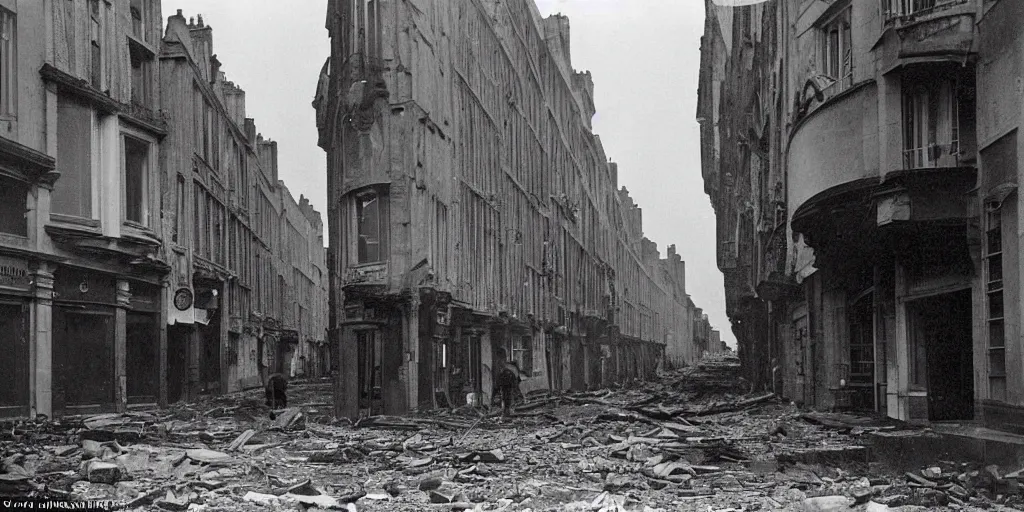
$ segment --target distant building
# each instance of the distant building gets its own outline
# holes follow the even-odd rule
[[[168,310],[168,400],[193,399],[200,393],[221,393],[261,385],[268,373],[281,372],[290,375],[321,375],[329,371],[322,359],[330,357],[323,348],[326,336],[326,269],[322,220],[304,197],[297,203],[278,176],[277,144],[258,135],[254,121],[245,117],[245,92],[226,79],[213,52],[213,31],[201,18],[187,21],[180,11],[169,19],[160,57],[165,111],[172,123],[164,143],[163,188],[164,220],[172,236],[164,250],[172,268],[169,286],[176,302]]]
[[[669,260],[660,259],[656,245],[643,237],[641,211],[618,183],[616,165],[609,162],[590,126],[595,111],[592,75],[574,71],[570,61],[568,19],[560,15],[542,18],[531,0],[483,3],[460,0],[432,3],[422,9],[407,3],[329,1],[327,26],[332,42],[331,57],[323,68],[315,102],[321,145],[328,154],[330,321],[333,342],[339,344],[340,363],[335,412],[344,416],[489,401],[499,353],[518,362],[528,375],[523,389],[581,389],[650,376],[670,344],[672,358],[692,361],[699,351],[693,349],[681,260],[670,252]]]

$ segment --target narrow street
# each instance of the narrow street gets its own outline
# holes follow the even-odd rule
[[[508,418],[469,408],[403,417],[374,417],[353,423],[331,420],[328,381],[296,383],[290,397],[294,406],[271,421],[258,390],[160,410],[4,425],[2,436],[3,473],[0,478],[2,494],[82,500],[113,500],[130,510],[283,510],[332,509],[373,511],[460,510],[631,510],[923,510],[927,509],[1002,510],[1019,503],[1016,475],[949,461],[905,473],[871,463],[865,437],[880,432],[914,435],[920,431],[843,414],[805,414],[767,394],[746,394],[734,356],[719,356],[636,388],[530,397]]]

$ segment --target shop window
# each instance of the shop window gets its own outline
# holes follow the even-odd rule
[[[26,183],[0,175],[0,233],[11,234],[24,237],[28,234],[26,213],[27,209],[27,196],[29,188]]]
[[[150,159],[149,154],[150,146],[148,142],[125,136],[124,141],[124,214],[126,220],[145,225],[147,221],[146,208],[146,196]]]
[[[374,190],[355,195],[355,207],[357,254],[357,264],[363,264],[380,262],[387,259],[387,239],[388,233],[387,226],[388,212],[387,195]]]
[[[15,14],[7,10],[0,8],[0,116],[15,116],[16,94],[16,71],[17,65],[16,51]]]
[[[69,98],[58,96],[57,115],[57,170],[61,176],[51,196],[52,210],[55,213],[88,218],[92,218],[92,143],[93,133],[91,109]]]

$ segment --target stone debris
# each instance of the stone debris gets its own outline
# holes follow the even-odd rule
[[[271,421],[256,391],[214,398],[151,412],[5,424],[0,431],[0,495],[41,496],[64,500],[117,499],[127,503],[127,510],[348,510],[371,511],[467,510],[537,511],[553,510],[654,512],[659,510],[764,511],[913,510],[917,507],[966,510],[1009,510],[1022,505],[1018,468],[985,467],[936,459],[920,468],[890,471],[867,460],[864,437],[875,432],[903,432],[904,428],[847,414],[803,412],[766,394],[746,394],[735,359],[719,358],[667,374],[657,382],[611,390],[534,396],[505,418],[471,407],[394,417],[372,417],[353,422],[329,418],[326,407],[302,406],[283,410]],[[295,403],[322,403],[329,383],[294,385]]]

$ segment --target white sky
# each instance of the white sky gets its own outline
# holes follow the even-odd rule
[[[570,18],[573,67],[593,72],[597,113],[593,123],[608,156],[619,164],[619,179],[644,211],[644,234],[657,243],[664,257],[668,245],[675,244],[687,267],[687,291],[731,346],[736,344],[727,322],[722,275],[716,266],[714,213],[703,190],[696,109],[700,37],[703,31],[704,13],[702,0],[536,0],[543,15],[562,13]],[[316,143],[315,113],[311,106],[319,72],[329,52],[325,21],[325,0],[292,0],[286,3],[275,0],[164,0],[164,19],[181,8],[186,19],[201,13],[206,24],[213,27],[214,49],[228,78],[246,91],[247,116],[255,119],[257,128],[265,136],[279,142],[279,174],[296,198],[303,193],[326,216],[326,157]]]

